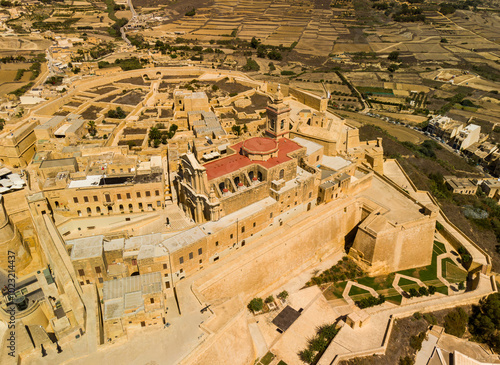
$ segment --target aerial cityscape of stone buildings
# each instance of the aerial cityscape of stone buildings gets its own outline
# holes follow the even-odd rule
[[[336,253],[345,254],[368,275],[374,277],[432,265],[437,219],[445,219],[432,198],[418,198],[386,176],[382,139],[360,141],[359,130],[346,119],[327,110],[325,100],[301,90],[255,81],[244,74],[206,70],[173,70],[157,68],[95,78],[76,86],[72,93],[34,109],[24,122],[6,128],[0,137],[0,159],[6,169],[4,176],[23,180],[19,188],[7,190],[2,201],[0,239],[2,270],[8,270],[7,257],[15,252],[18,281],[15,292],[2,297],[0,319],[9,318],[8,308],[15,304],[19,358],[28,361],[37,357],[41,347],[55,352],[56,346],[72,349],[76,355],[89,350],[86,346],[110,346],[136,334],[169,327],[173,312],[181,317],[185,307],[217,304],[218,300],[200,299],[185,306],[181,290],[182,284],[208,274],[213,285],[203,296],[209,298],[217,293],[227,299],[234,287],[251,288],[261,282],[260,292],[291,272]],[[455,125],[451,120],[433,120],[431,132],[450,142],[453,148],[466,149],[480,140],[479,127]],[[474,261],[475,288],[483,287],[491,268],[490,258],[450,224],[443,231],[457,247],[465,244]],[[199,80],[222,81],[243,89],[234,96],[207,96],[210,89],[195,92],[177,85],[195,77]],[[135,106],[101,101],[130,82],[151,82]],[[492,197],[498,197],[499,183],[483,180],[484,192]],[[250,260],[257,266],[261,262],[274,261],[272,272],[248,267]],[[223,273],[236,261],[241,260],[240,272],[230,276]],[[349,318],[359,326],[358,318],[367,318],[369,314],[353,311]],[[246,133],[237,133],[233,127],[248,124]],[[127,114],[121,119],[109,111],[119,113],[118,106]],[[447,183],[455,189],[462,185],[452,179]],[[258,103],[253,111],[246,108]],[[165,75],[171,83],[163,84]]]

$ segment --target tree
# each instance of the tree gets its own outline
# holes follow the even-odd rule
[[[274,302],[274,299],[272,295],[268,296],[265,300],[265,303],[268,304]]]
[[[95,136],[97,132],[96,124],[95,121],[89,121],[88,124],[88,129],[91,136]]]
[[[260,43],[260,41],[254,36],[251,40],[250,44],[252,48],[256,49]]]
[[[394,62],[396,62],[398,60],[399,56],[399,52],[398,51],[394,51],[392,52],[388,55],[388,59]]]
[[[278,294],[278,298],[284,300],[286,300],[287,299],[289,295],[287,291],[285,290],[284,290]]]
[[[242,131],[241,130],[241,126],[237,125],[233,125],[232,128],[232,132],[238,136],[240,136]]]
[[[161,133],[157,127],[152,127],[149,132],[148,136],[150,141],[153,140],[160,140],[161,138]]]
[[[307,349],[306,349],[304,350],[303,350],[298,353],[300,360],[304,362],[305,363],[310,364],[313,362],[314,354],[311,350]]]
[[[461,308],[456,308],[455,310],[447,314],[444,318],[445,323],[444,324],[445,332],[452,335],[457,337],[461,337],[464,335],[469,318],[466,312]]]
[[[436,287],[431,285],[428,288],[429,294],[431,295],[435,294],[436,290]]]
[[[261,311],[263,308],[264,303],[262,299],[260,298],[254,298],[248,303],[247,307],[249,310],[255,313]]]

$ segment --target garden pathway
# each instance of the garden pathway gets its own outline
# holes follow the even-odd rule
[[[354,305],[355,303],[354,302],[349,295],[349,293],[353,285],[369,292],[373,297],[378,298],[379,294],[372,288],[352,281],[348,281],[342,295],[345,300],[350,304]]]
[[[396,274],[392,285],[398,292],[400,294],[405,298],[405,294],[404,296],[405,291],[399,286],[399,280],[402,278],[412,281],[419,285],[421,287],[426,287],[426,285],[419,279],[405,275],[400,274]]]

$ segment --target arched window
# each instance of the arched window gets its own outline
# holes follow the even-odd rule
[[[124,210],[124,208],[122,204],[120,204],[119,207],[120,212],[123,212]]]
[[[237,188],[240,182],[240,180],[239,176],[237,176],[232,180],[234,180],[234,184],[235,184]]]
[[[280,127],[281,130],[284,130],[285,120],[283,120],[285,119],[281,120]]]
[[[141,203],[139,203],[139,209],[143,210],[141,209],[143,209],[143,204]]]
[[[260,171],[257,173],[258,181],[262,181],[263,180],[263,176],[261,172]]]
[[[113,208],[112,210],[112,206],[108,206],[107,208],[108,212],[108,214],[112,212]]]
[[[307,206],[307,210],[308,212],[311,208],[311,202],[309,202]]]
[[[80,218],[82,216],[82,212],[79,210],[78,209],[77,213]]]
[[[128,206],[130,212],[132,213],[133,211],[133,206],[134,205],[130,204]]]
[[[101,209],[98,205],[98,207],[96,207],[96,213],[99,213],[97,214],[101,213]]]
[[[309,118],[307,122],[307,126],[308,124],[310,127],[311,123],[311,119]]]
[[[59,208],[59,202],[57,201],[53,202],[55,203],[55,207],[58,208]]]
[[[220,182],[222,183],[219,183],[219,188],[222,193],[223,191],[225,187],[225,186],[224,182]]]
[[[279,179],[284,179],[284,169],[281,169],[279,173]]]
[[[92,212],[90,207],[87,207],[87,214],[90,215],[92,214]]]
[[[250,171],[248,174],[249,177],[251,181],[253,180],[254,176],[254,171]]]

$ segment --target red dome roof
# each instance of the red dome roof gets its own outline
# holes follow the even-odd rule
[[[260,137],[254,137],[243,142],[242,147],[243,150],[250,154],[269,154],[277,151],[278,147],[278,143],[275,139]]]

